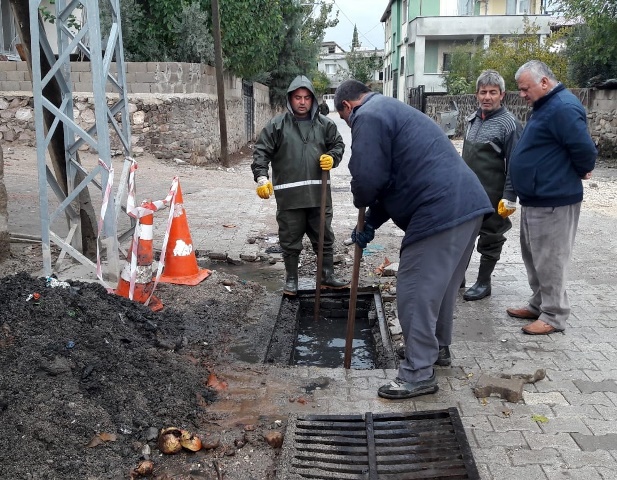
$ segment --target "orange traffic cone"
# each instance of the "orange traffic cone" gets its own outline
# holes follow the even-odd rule
[[[151,310],[156,312],[163,308],[162,302],[156,297],[152,293],[154,286],[152,279],[153,247],[153,212],[140,218],[136,228],[139,228],[138,237],[136,241],[134,238],[133,242],[137,241],[137,264],[133,295],[130,295],[131,263],[133,252],[133,245],[131,245],[126,263],[122,271],[120,280],[115,292],[116,294],[140,303],[144,304],[150,299],[148,305]],[[143,201],[141,206],[154,212],[158,208],[150,202]]]
[[[159,281],[169,283],[188,285],[195,286],[211,274],[210,270],[206,269],[199,269],[190,233],[180,185],[178,181],[173,214],[167,245],[165,251],[165,262],[163,272]]]

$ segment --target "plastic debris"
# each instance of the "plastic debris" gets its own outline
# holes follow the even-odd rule
[[[47,277],[46,282],[47,280],[47,286],[53,288],[59,287],[66,288],[70,287],[69,283],[64,281],[60,281],[57,279],[53,277]]]
[[[34,293],[28,295],[28,296],[26,299],[26,301],[30,301],[31,300],[37,301],[39,300],[41,296],[38,292],[34,292]]]

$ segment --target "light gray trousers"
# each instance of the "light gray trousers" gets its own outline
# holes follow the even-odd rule
[[[559,207],[521,207],[520,240],[522,257],[527,271],[528,281],[532,291],[532,295],[528,302],[528,309],[539,315],[539,319],[559,330],[564,330],[570,313],[570,308],[566,290],[567,272],[575,239],[581,207],[581,203]]]
[[[437,359],[440,346],[450,346],[452,337],[454,308],[459,289],[482,222],[481,216],[462,224],[411,244],[402,250],[397,278],[397,304],[399,319],[405,341],[405,350],[406,358],[400,364],[398,377],[407,382],[414,382],[429,379],[433,373],[433,365]]]

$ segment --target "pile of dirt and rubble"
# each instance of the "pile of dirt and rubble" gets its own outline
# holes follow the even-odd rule
[[[237,277],[215,271],[197,287],[162,284],[156,291],[167,306],[160,312],[154,313],[142,305],[109,293],[98,283],[65,282],[8,271],[19,258],[18,254],[5,265],[0,266],[0,366],[0,444],[1,448],[0,479],[107,479],[138,478],[133,471],[143,460],[153,461],[154,469],[150,478],[165,479],[202,478],[266,479],[272,477],[277,453],[263,438],[274,427],[266,417],[256,425],[238,425],[235,430],[222,431],[207,409],[225,387],[224,379],[217,378],[216,365],[229,360],[229,350],[239,338],[252,336],[256,347],[267,345],[271,327],[258,312],[263,311],[269,295],[258,283],[239,281]],[[186,430],[200,437],[205,448],[195,453],[185,450],[175,455],[162,455],[157,443],[159,430],[171,426]],[[242,446],[255,454],[250,469],[230,460]]]

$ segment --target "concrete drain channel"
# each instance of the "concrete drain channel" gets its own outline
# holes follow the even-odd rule
[[[351,415],[292,415],[289,421],[278,470],[277,478],[286,480],[305,479],[359,479],[378,480],[445,479],[480,479],[479,474],[456,407],[448,409],[424,412]]]
[[[316,321],[314,317],[314,306],[315,296],[314,291],[299,291],[296,298],[283,298],[266,356],[266,363],[290,365],[306,365],[330,368],[343,367],[347,323],[349,308],[349,291],[321,293],[320,298],[320,318]],[[357,298],[351,369],[380,369],[395,368],[396,364],[379,291],[373,289],[358,292]]]

